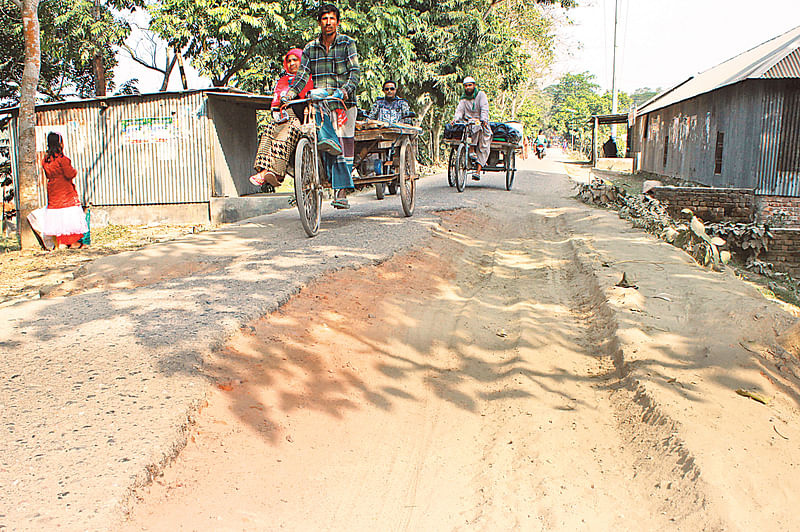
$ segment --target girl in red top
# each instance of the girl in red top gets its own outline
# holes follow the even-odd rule
[[[73,181],[77,174],[69,158],[63,155],[63,141],[58,133],[52,132],[47,135],[47,154],[42,165],[47,181],[47,188],[48,204],[44,214],[42,233],[56,238],[58,247],[79,248],[83,245],[79,241],[88,230],[84,213]]]

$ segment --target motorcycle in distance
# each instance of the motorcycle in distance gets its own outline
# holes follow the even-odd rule
[[[545,154],[545,145],[542,143],[537,143],[535,147],[535,153],[538,158],[540,160],[544,158]]]

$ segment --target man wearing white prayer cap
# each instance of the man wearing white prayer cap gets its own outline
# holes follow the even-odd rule
[[[489,156],[492,137],[492,132],[489,123],[489,103],[485,92],[477,89],[475,79],[468,76],[463,79],[464,92],[457,106],[454,117],[453,122],[464,121],[469,122],[472,132],[472,140],[471,153],[477,158],[477,171],[471,176],[475,180],[479,180],[481,169],[485,166]]]

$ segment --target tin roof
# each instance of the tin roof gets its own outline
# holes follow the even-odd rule
[[[749,79],[775,79],[800,78],[800,26],[738,55],[716,66],[689,78],[648,101],[637,111],[638,115],[645,114],[720,88]]]
[[[36,111],[59,108],[68,108],[86,104],[101,102],[118,101],[128,99],[138,99],[144,97],[169,97],[195,93],[205,93],[210,96],[242,103],[249,103],[260,109],[269,109],[272,99],[272,95],[259,95],[228,87],[214,87],[210,88],[180,91],[158,92],[129,95],[122,95],[44,103],[36,104]],[[0,109],[0,115],[14,115],[18,112],[19,106]]]
[[[599,125],[607,125],[627,123],[628,119],[628,113],[618,113],[616,114],[612,114],[592,115],[592,119],[597,119]]]

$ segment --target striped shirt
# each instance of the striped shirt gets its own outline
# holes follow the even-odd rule
[[[309,42],[305,47],[302,54],[301,63],[293,84],[285,96],[287,100],[296,98],[298,93],[302,90],[310,75],[314,81],[314,87],[328,89],[332,92],[335,88],[342,89],[347,93],[346,106],[351,107],[355,105],[355,97],[360,77],[360,69],[355,41],[346,35],[338,34],[328,51],[321,41],[321,37]]]

